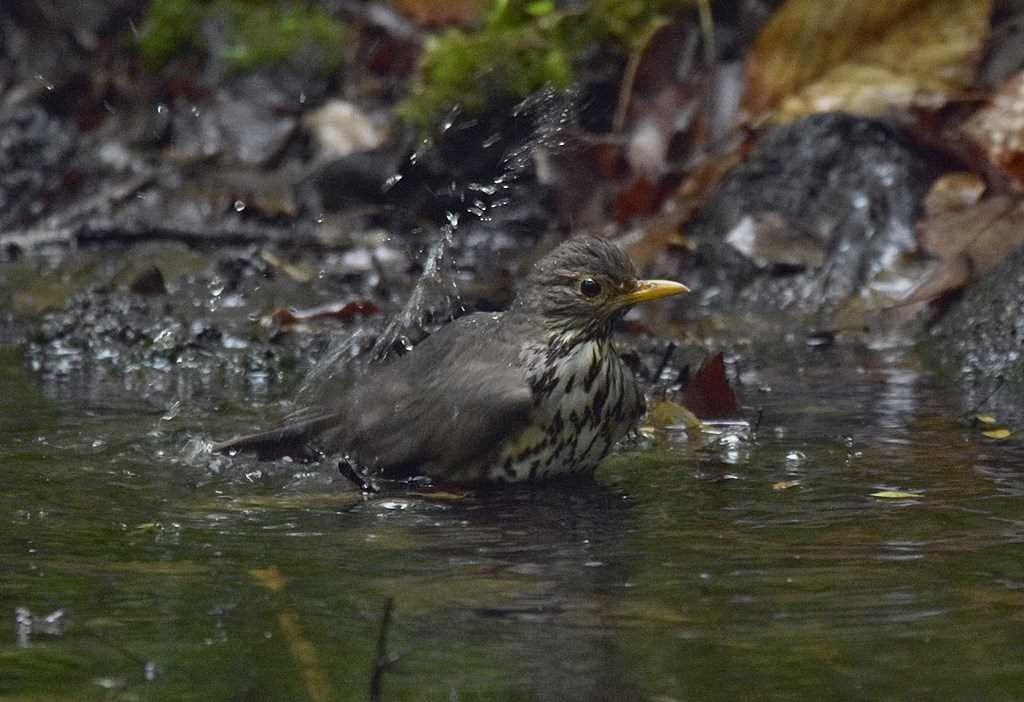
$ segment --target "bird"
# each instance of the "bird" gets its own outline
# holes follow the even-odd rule
[[[439,329],[403,356],[371,366],[346,391],[305,412],[305,416],[268,431],[238,437],[213,446],[214,451],[233,453],[252,450],[262,458],[299,454],[310,450],[357,464],[362,474],[386,479],[424,476],[438,483],[467,484],[517,483],[592,473],[615,443],[637,425],[645,410],[645,397],[635,376],[616,351],[612,339],[613,325],[631,306],[687,292],[687,286],[670,280],[641,280],[631,259],[616,244],[592,235],[577,235],[565,241],[535,263],[509,309],[500,313],[478,312],[461,317]]]

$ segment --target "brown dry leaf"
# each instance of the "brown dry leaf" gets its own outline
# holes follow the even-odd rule
[[[778,109],[777,117],[785,122],[818,112],[840,110],[860,114],[875,115],[921,102],[942,104],[973,81],[988,34],[991,0],[893,0],[883,3],[872,0],[843,0],[834,3],[815,0],[788,0],[759,35],[747,63],[746,109],[755,114]]]
[[[485,7],[485,0],[391,0],[397,10],[411,18],[419,25],[432,27],[471,24],[479,19]]]
[[[992,98],[989,104],[973,115],[962,127],[963,133],[984,152],[988,160],[1008,177],[1016,188],[1024,190],[1024,71],[1009,79]]]
[[[707,159],[690,170],[686,178],[664,204],[661,213],[650,219],[638,236],[623,244],[632,259],[640,266],[645,266],[659,259],[667,248],[674,245],[684,246],[689,243],[680,231],[691,220],[746,152],[747,143],[743,142],[719,156]]]
[[[926,217],[917,225],[919,243],[923,250],[939,259],[939,264],[925,280],[900,304],[904,305],[934,300],[981,278],[993,269],[1008,255],[1024,244],[1024,199],[1001,195],[988,198],[962,211],[943,212],[937,215]]]
[[[951,212],[961,211],[976,204],[985,193],[987,187],[985,181],[976,174],[963,171],[954,171],[943,174],[933,184],[924,200],[924,211],[927,216],[932,217]]]

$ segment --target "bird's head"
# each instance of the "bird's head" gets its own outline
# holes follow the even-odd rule
[[[581,236],[566,241],[536,263],[517,299],[517,305],[522,311],[540,315],[548,329],[571,343],[606,337],[610,332],[613,320],[635,304],[687,292],[688,288],[680,283],[663,280],[640,280],[633,262],[619,247],[605,240],[589,236]]]

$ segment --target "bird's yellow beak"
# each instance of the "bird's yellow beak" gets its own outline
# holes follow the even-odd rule
[[[634,290],[620,297],[615,301],[616,307],[624,307],[633,305],[638,303],[651,301],[684,293],[689,292],[689,288],[681,283],[667,280],[640,280]]]

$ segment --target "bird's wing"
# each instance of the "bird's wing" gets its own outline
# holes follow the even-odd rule
[[[351,451],[362,464],[377,466],[389,473],[424,472],[442,477],[463,479],[496,456],[495,447],[527,426],[533,405],[532,395],[521,360],[521,341],[514,325],[503,323],[499,315],[475,314],[460,319],[436,332],[405,356],[370,371],[347,398],[339,424],[327,431],[326,449]]]
[[[494,458],[495,447],[529,425],[533,399],[520,358],[521,342],[515,325],[502,323],[499,315],[473,314],[449,324],[419,344],[413,351],[391,362],[371,368],[343,394],[331,400],[322,412],[312,408],[296,419],[274,429],[228,440],[214,446],[213,451],[251,451],[263,458],[304,455],[312,444],[329,453],[349,452],[361,463],[379,468],[387,474],[428,473],[447,478],[474,479],[473,471]]]

